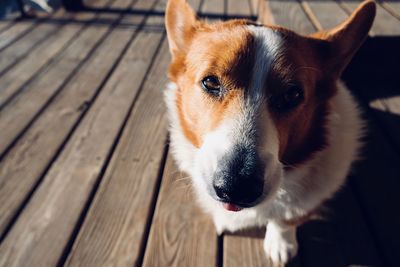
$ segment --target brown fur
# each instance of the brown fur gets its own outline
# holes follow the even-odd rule
[[[180,123],[186,137],[191,143],[197,147],[201,147],[203,135],[217,127],[224,118],[231,116],[240,110],[241,102],[245,90],[249,85],[254,59],[253,37],[243,25],[242,20],[233,22],[216,24],[212,26],[201,26],[193,37],[189,51],[184,55],[177,55],[171,64],[169,73],[170,79],[178,84],[177,104]],[[224,97],[220,99],[208,95],[201,87],[201,81],[205,76],[213,75],[219,78],[224,89]]]
[[[255,49],[253,36],[245,26],[254,23],[242,20],[234,20],[212,24],[207,24],[196,19],[195,15],[185,1],[174,1],[168,6],[166,24],[172,56],[172,62],[169,71],[169,78],[179,86],[176,102],[180,124],[187,139],[196,147],[201,147],[204,135],[218,127],[222,120],[241,111],[241,105],[250,81],[254,62]],[[337,91],[335,83],[356,50],[364,40],[375,12],[373,4],[367,2],[345,22],[335,28],[308,36],[301,36],[279,26],[264,26],[279,32],[284,40],[283,51],[273,63],[267,78],[265,92],[267,97],[284,92],[294,82],[304,89],[304,102],[288,112],[279,112],[271,108],[269,110],[278,132],[280,161],[289,167],[304,162],[327,144],[326,131],[327,116],[329,112],[329,100]],[[219,78],[225,90],[223,97],[218,99],[207,94],[201,87],[201,80],[210,74]]]

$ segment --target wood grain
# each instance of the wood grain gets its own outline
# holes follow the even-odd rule
[[[227,11],[230,16],[248,16],[250,17],[252,15],[250,9],[250,2],[249,4],[248,0],[227,0],[228,5],[227,6]]]
[[[0,110],[3,109],[6,103],[31,77],[37,75],[41,68],[51,61],[66,48],[68,44],[79,32],[83,25],[69,24],[63,24],[56,33],[52,35],[31,50],[30,53],[5,73],[2,76],[0,80],[0,88],[2,88],[0,96]],[[83,14],[90,19],[89,14]],[[76,18],[80,18],[79,14]]]
[[[165,39],[140,96],[133,110],[119,145],[103,179],[82,229],[75,244],[67,265],[96,266],[107,266],[112,263],[121,266],[136,266],[140,263],[142,247],[147,237],[145,229],[153,209],[152,204],[154,194],[157,194],[157,176],[160,166],[166,133],[165,111],[162,102],[162,91],[159,89],[164,87],[167,81],[165,75],[166,68],[170,59]],[[159,247],[152,253],[157,253],[156,263],[149,266],[173,266],[161,255],[168,255],[173,254],[174,259],[181,263],[193,263],[197,258],[191,254],[205,256],[197,253],[199,240],[189,239],[191,235],[185,232],[182,238],[186,237],[186,241],[191,240],[192,242],[186,242],[176,251],[169,247]],[[153,224],[151,228],[173,235],[177,227],[173,225],[160,225],[161,230]],[[161,192],[159,198],[165,199],[162,203],[170,203]],[[172,210],[167,212],[172,212],[171,216],[179,220],[178,214],[174,214]],[[207,236],[203,235],[200,240],[206,240]],[[114,212],[112,217],[109,213],[111,208]],[[150,259],[146,256],[144,266]],[[210,257],[210,261],[215,261],[216,257]],[[183,213],[185,217],[191,214]],[[156,131],[153,135],[148,133]],[[127,81],[132,80],[127,76]]]
[[[136,94],[138,87],[134,88],[132,83],[127,84],[125,80],[121,80],[121,76],[129,75],[134,80],[143,77],[148,63],[147,56],[152,48],[144,37],[140,41],[148,44],[145,48],[140,50],[136,49],[136,57],[132,59],[132,64],[136,63],[133,73],[131,69],[119,68],[110,79],[80,125],[76,130],[60,156],[49,171],[41,185],[0,247],[0,266],[24,266],[28,264],[32,266],[55,266],[71,234],[93,186],[99,174],[104,161],[123,122],[132,101]],[[114,29],[113,33],[126,35],[130,31]],[[117,34],[113,40],[114,46],[120,41]],[[12,248],[18,246],[17,252]],[[96,57],[103,60],[105,57]]]
[[[217,235],[213,224],[209,216],[203,213],[195,200],[194,192],[191,186],[189,177],[179,171],[173,163],[172,155],[169,154],[163,177],[162,183],[152,224],[144,261],[144,266],[217,266]]]
[[[35,21],[21,21],[21,22],[13,24],[12,26],[6,29],[0,33],[0,51],[4,49],[5,47],[9,45],[17,39],[20,38],[31,30],[36,26]]]
[[[268,0],[267,3],[272,14],[274,18],[274,22],[277,24],[288,28],[304,34],[309,34],[315,32],[315,28],[314,27],[307,17],[307,16],[298,1],[288,1]]]
[[[379,2],[382,6],[384,8],[392,15],[398,19],[400,20],[400,2],[388,1],[384,1],[380,0]]]
[[[1,201],[0,210],[0,233],[4,232],[11,219],[31,189],[37,182],[71,131],[95,96],[96,92],[126,44],[132,36],[132,32],[126,29],[115,29],[100,45],[91,55],[90,59],[83,64],[79,72],[74,76],[41,116],[33,124],[21,139],[14,146],[0,164],[0,197]],[[91,47],[108,29],[95,27],[86,32],[88,36],[80,41],[88,41],[72,47],[86,46]],[[77,58],[86,56],[78,48]]]
[[[207,18],[207,14],[220,17],[220,19],[223,19],[225,10],[225,6],[224,5],[225,1],[217,0],[207,0],[203,2],[201,9],[201,14],[206,15]],[[214,20],[217,18],[209,18],[209,20]]]
[[[14,21],[11,19],[6,20],[8,19],[4,20],[1,20],[0,23],[0,34],[7,30],[11,27],[14,26]]]
[[[333,1],[318,1],[303,1],[303,3],[309,6],[311,14],[315,17],[320,28],[325,30],[336,26],[348,18],[348,16],[338,5],[338,4]],[[316,24],[313,25],[318,28]]]
[[[0,76],[9,68],[17,62],[23,58],[37,45],[44,41],[53,34],[61,27],[63,23],[59,24],[55,23],[40,23],[30,31],[25,34],[21,34],[22,36],[18,41],[9,46],[5,46],[1,52],[0,63]],[[65,16],[65,12],[61,10],[51,17],[55,19]]]
[[[225,234],[223,248],[224,246],[223,266],[230,267],[242,267],[240,266],[256,267],[260,266],[267,267],[273,267],[272,263],[267,258],[263,248],[263,242],[265,235],[265,230],[253,230],[250,234],[246,233],[232,234]]]
[[[258,16],[260,12],[259,7],[260,9],[260,5],[263,0],[248,0],[250,5],[250,11],[252,16],[257,17],[258,17]]]
[[[396,36],[400,34],[400,21],[392,15],[379,5],[377,5],[377,9],[376,16],[374,23],[372,27],[372,32],[369,34],[372,36]],[[355,10],[359,5],[363,1],[353,1],[341,0],[341,4],[347,12],[351,12]]]
[[[0,99],[4,100],[11,94],[19,90],[22,90],[5,105],[0,110],[0,128],[3,129],[0,134],[2,142],[0,144],[0,155],[2,155],[6,149],[26,126],[44,105],[59,89],[72,72],[89,54],[94,47],[105,35],[107,31],[108,27],[96,28],[90,28],[91,23],[81,32],[81,26],[73,24],[69,24],[48,39],[51,43],[44,42],[44,46],[40,45],[40,51],[33,51],[21,62],[0,78],[0,87],[4,89],[0,94]],[[82,15],[76,17],[90,19],[92,15],[83,13]],[[68,39],[75,35],[77,36],[70,43]],[[60,46],[64,41],[69,43],[65,46]],[[109,1],[102,1],[104,5]],[[46,66],[46,60],[50,61]],[[49,59],[48,56],[54,56]]]
[[[259,6],[257,15],[257,19],[260,23],[265,24],[276,24],[274,20],[274,17],[270,8],[269,1],[267,0],[259,0]]]
[[[100,185],[84,223],[74,245],[66,266],[137,266],[142,256],[141,251],[146,238],[146,228],[153,208],[152,204],[153,198],[156,193],[159,169],[163,155],[167,131],[166,127],[165,110],[162,100],[162,90],[166,83],[165,71],[170,59],[165,40],[155,61],[133,109],[119,143]],[[138,51],[151,44],[154,50],[164,34],[160,33],[150,33],[142,32],[138,37],[138,45],[132,48],[131,54]],[[129,73],[133,69],[127,66],[128,73],[118,77],[128,86],[135,80]]]

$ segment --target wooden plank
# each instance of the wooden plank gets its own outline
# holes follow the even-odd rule
[[[251,17],[250,5],[248,1],[249,0],[227,0],[227,11],[230,17],[231,16],[246,16]]]
[[[388,1],[385,0],[385,1],[380,0],[379,2],[382,6],[384,8],[393,16],[400,20],[400,2]]]
[[[32,187],[39,182],[41,176],[64,142],[76,125],[98,93],[98,89],[107,78],[107,74],[112,70],[125,46],[132,39],[132,32],[128,29],[114,29],[110,34],[105,35],[100,45],[92,53],[88,61],[83,64],[78,73],[69,80],[65,87],[38,119],[34,122],[32,126],[0,163],[0,204],[0,232],[2,236],[20,207],[24,202]],[[95,32],[100,31],[100,37],[106,29],[94,27]],[[97,34],[87,36],[96,42]],[[143,16],[137,16],[137,22],[143,19]],[[122,0],[121,2],[129,3],[130,1]],[[114,15],[117,20],[119,15]]]
[[[43,182],[0,247],[0,266],[24,266],[28,264],[32,266],[55,266],[72,232],[92,188],[99,174],[105,160],[121,127],[130,105],[137,92],[132,86],[119,86],[120,77],[114,77],[105,87],[78,128],[75,132],[57,160],[47,174]],[[129,30],[115,29],[114,32],[128,34]],[[113,38],[114,47],[119,42],[119,38]],[[140,70],[142,60],[138,60],[139,65],[137,69]],[[125,71],[123,75],[129,75]],[[18,247],[17,251],[12,248]]]
[[[73,250],[67,265],[74,265],[91,266],[106,265],[118,259],[116,266],[138,266],[141,261],[143,245],[147,237],[146,230],[153,207],[151,203],[157,188],[157,176],[160,166],[166,132],[165,110],[162,101],[162,92],[159,88],[164,88],[167,81],[165,75],[166,68],[170,60],[166,42],[165,40],[149,77],[134,108],[106,174],[103,179]],[[157,242],[158,231],[173,233],[176,226],[171,227],[168,222],[168,229],[163,229],[164,224],[152,224],[152,232],[145,258],[144,266],[172,266],[176,264],[192,266],[196,261],[210,262],[215,261],[216,257],[209,257],[201,252],[212,251],[212,247],[203,245],[210,242],[205,234],[187,231],[173,234],[174,238],[186,240],[184,247],[180,246],[171,248]],[[168,195],[170,183],[164,180],[164,184],[160,198],[164,199],[157,210],[171,212],[164,209],[164,205],[169,206],[177,202],[170,198],[175,196]],[[180,216],[187,218],[192,207],[188,205],[182,213],[174,212],[167,219],[178,220],[183,228],[183,221],[179,220]],[[114,216],[109,216],[109,209],[114,210]],[[168,166],[164,174],[170,174]],[[203,223],[203,219],[192,223]],[[160,214],[156,213],[155,218],[159,218]],[[148,132],[156,132],[150,136]],[[194,258],[192,254],[201,256]],[[205,255],[208,259],[202,259]]]
[[[13,26],[15,21],[12,19],[7,19],[5,20],[1,20],[0,23],[0,34],[5,31],[9,28]]]
[[[392,15],[379,5],[377,5],[377,10],[376,17],[374,23],[372,27],[372,31],[371,36],[396,36],[400,34],[400,21],[394,17]],[[362,1],[353,1],[344,0],[340,1],[343,8],[349,13],[356,9]]]
[[[162,86],[165,79],[159,79],[164,75],[166,64],[166,53],[162,53],[155,62],[150,78],[146,83],[140,96],[133,110],[124,132],[111,162],[97,192],[88,214],[77,238],[68,260],[65,266],[108,266],[112,264],[119,266],[136,266],[141,257],[142,246],[145,238],[147,221],[152,208],[153,193],[156,189],[158,169],[163,155],[163,150],[166,134],[165,111],[161,102]],[[148,40],[147,45],[152,43],[152,47],[148,47],[142,64],[150,64],[151,53],[154,48],[162,35],[154,33],[143,33],[137,44],[143,48]],[[125,75],[117,77],[122,79],[125,87],[130,88],[134,77],[130,76],[131,69],[124,69]],[[131,54],[138,57],[137,46],[133,46]],[[127,62],[126,67],[132,64]],[[140,77],[134,80],[140,81]],[[109,215],[112,209],[112,216]],[[143,66],[144,71],[147,66]]]
[[[302,2],[305,7],[308,6],[309,10],[309,15],[315,18],[317,20],[313,22],[315,27],[320,28],[319,30],[327,29],[332,28],[336,26],[348,18],[348,14],[342,10],[336,2],[332,1],[323,1],[325,2],[319,1],[306,0]]]
[[[223,266],[232,267],[238,267],[245,266],[250,267],[265,266],[263,267],[273,266],[266,256],[263,247],[263,243],[265,235],[265,230],[259,230],[247,231],[243,233],[229,234],[224,234],[223,247],[224,249]]]
[[[34,47],[42,42],[47,39],[50,35],[55,33],[62,25],[54,24],[43,23],[38,25],[32,30],[18,39],[18,41],[9,46],[7,46],[1,51],[0,64],[0,75],[2,75],[5,71],[27,55]],[[65,15],[61,10],[55,14],[53,18],[56,18]]]
[[[115,77],[115,81],[128,88],[132,88],[132,80],[137,80],[139,87],[141,78],[145,73],[139,72],[148,69],[146,65],[142,66],[134,65],[133,58],[143,57],[141,61],[149,66],[151,57],[162,38],[164,42],[150,72],[133,109],[115,152],[100,185],[84,223],[74,245],[66,266],[108,266],[112,264],[119,266],[137,266],[142,257],[143,245],[147,237],[146,229],[149,217],[153,208],[152,202],[157,185],[158,175],[166,139],[166,131],[165,110],[162,100],[162,89],[166,83],[165,71],[170,59],[163,32],[150,32],[142,31],[138,37],[138,43],[131,48],[131,52],[127,56],[124,72]],[[153,17],[147,21],[151,23],[164,18],[160,17]],[[138,78],[132,77],[132,70],[138,73]],[[114,211],[110,217],[110,209]],[[143,51],[145,47],[147,51]]]
[[[217,20],[216,16],[220,18],[218,19],[223,19],[225,14],[224,13],[225,9],[224,5],[224,1],[218,0],[205,0],[202,5],[201,8],[201,14],[211,21],[214,19],[215,20]]]
[[[252,16],[257,17],[258,17],[260,5],[261,1],[264,1],[262,0],[248,0],[250,5],[250,11]]]
[[[4,73],[0,79],[0,88],[2,88],[0,95],[0,111],[4,106],[19,90],[23,84],[33,76],[38,74],[38,71],[45,65],[64,50],[70,42],[79,32],[83,25],[71,24],[65,25],[64,23],[54,35],[52,35],[43,42],[33,48],[28,55],[11,68]],[[83,14],[89,19],[94,16],[86,16],[87,14]],[[77,18],[82,17],[78,15]]]
[[[259,7],[257,15],[258,16],[257,20],[261,23],[266,24],[276,24],[274,20],[274,17],[271,10],[267,0],[259,0]]]
[[[274,18],[274,22],[277,24],[288,28],[304,34],[309,34],[315,32],[315,29],[310,21],[299,3],[295,1],[288,1],[269,0],[267,3],[272,14]]]
[[[12,26],[6,29],[0,33],[0,51],[14,42],[25,34],[32,30],[36,25],[36,23],[35,25],[36,20],[33,20],[29,21],[22,21],[14,23]]]
[[[20,78],[27,79],[26,75],[33,74],[28,72],[31,65],[37,64],[32,61],[36,58],[36,54],[29,54],[23,65],[17,65],[14,71],[0,78],[0,85],[5,89],[0,94],[1,99],[6,90],[20,90],[19,86],[23,86],[22,92],[15,96],[4,108],[0,110],[0,128],[3,129],[0,134],[2,142],[0,144],[0,158],[7,149],[29,123],[44,106],[51,97],[58,92],[60,87],[65,81],[79,65],[88,56],[90,52],[106,34],[108,28],[102,27],[86,27],[83,31],[76,34],[76,38],[66,47],[63,47],[59,55],[55,58],[30,80],[25,83]],[[69,36],[68,32],[76,33],[80,28],[79,25],[69,24],[65,30],[58,32],[63,36]],[[42,50],[36,53],[42,56]],[[108,1],[102,1],[104,5]]]
[[[190,178],[179,172],[173,162],[172,155],[169,154],[164,173],[155,213],[151,227],[150,235],[147,247],[143,266],[217,266],[217,235],[213,224],[210,217],[202,212],[195,200],[194,192],[191,188]]]

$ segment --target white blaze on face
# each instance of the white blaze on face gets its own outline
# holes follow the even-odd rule
[[[208,191],[212,190],[212,179],[219,166],[220,160],[232,150],[234,146],[239,145],[249,146],[255,144],[260,158],[265,164],[265,186],[270,188],[275,186],[281,173],[281,165],[278,159],[279,142],[276,128],[268,113],[267,103],[265,99],[266,81],[269,69],[279,51],[281,41],[279,35],[271,29],[265,27],[249,26],[255,37],[256,47],[255,61],[253,66],[252,77],[249,88],[246,88],[245,98],[241,104],[240,111],[233,117],[223,120],[217,129],[205,135],[203,141],[202,145],[196,154],[195,160],[194,177],[195,183]]]
[[[211,184],[211,180],[214,173],[217,169],[219,160],[229,151],[230,151],[236,142],[235,129],[237,126],[237,122],[234,118],[232,119],[227,119],[221,123],[219,127],[215,130],[205,135],[203,143],[201,147],[198,151],[195,158],[195,168],[196,176],[200,178],[201,177]]]

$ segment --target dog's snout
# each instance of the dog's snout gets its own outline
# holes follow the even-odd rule
[[[221,161],[219,172],[217,171],[213,180],[213,186],[216,194],[221,201],[235,204],[246,207],[247,206],[251,206],[260,199],[263,194],[264,188],[264,166],[259,159],[257,154],[254,149],[247,149],[242,146],[238,146]]]
[[[258,200],[261,196],[263,192],[263,181],[259,180],[251,180],[247,181],[241,180],[243,181],[238,181],[234,184],[231,183],[221,184],[214,183],[214,189],[217,195],[223,202],[236,204],[245,207],[250,206]]]

